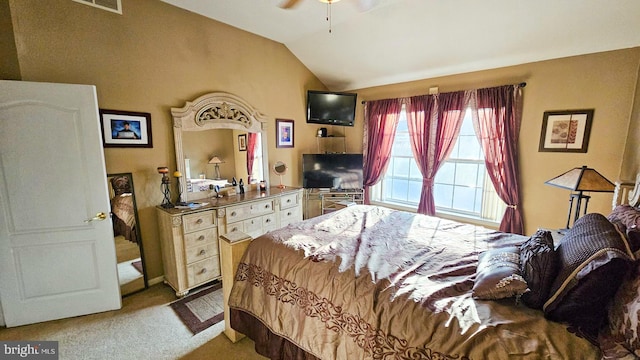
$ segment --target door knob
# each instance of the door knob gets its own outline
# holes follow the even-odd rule
[[[90,218],[84,221],[84,222],[88,223],[94,221],[102,221],[106,219],[107,217],[107,215],[103,212],[99,212],[92,218]]]

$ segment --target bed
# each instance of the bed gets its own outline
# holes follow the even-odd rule
[[[636,263],[640,242],[628,235],[635,229],[627,210],[638,211],[630,206],[608,215],[588,214],[582,217],[557,245],[547,230],[540,230],[530,237],[503,233],[476,226],[375,206],[355,205],[271,232],[253,240],[240,262],[229,300],[231,327],[255,341],[257,352],[272,359],[563,359],[637,358],[631,353],[638,347],[637,332],[638,314]]]
[[[125,175],[115,176],[110,179],[111,187],[113,191],[111,199],[111,207],[114,236],[122,236],[126,239],[134,243],[138,242],[137,236],[135,210],[132,189],[129,181],[129,177]]]

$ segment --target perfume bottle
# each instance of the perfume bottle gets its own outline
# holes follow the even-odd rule
[[[238,186],[239,184],[239,192],[240,194],[244,194],[245,192],[243,180],[244,179],[240,179]]]

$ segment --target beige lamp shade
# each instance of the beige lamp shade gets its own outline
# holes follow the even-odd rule
[[[216,164],[225,163],[217,156],[213,156],[209,161],[208,163],[211,164]]]
[[[218,156],[213,156],[209,161],[208,163],[210,164],[214,164],[215,168],[215,179],[220,181],[221,177],[219,168],[219,164],[224,163]]]
[[[560,175],[545,182],[546,184],[574,191],[587,192],[613,192],[616,186],[595,170],[586,166],[583,166],[578,168],[574,168]]]

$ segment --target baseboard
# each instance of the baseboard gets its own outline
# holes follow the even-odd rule
[[[164,277],[162,276],[161,276],[151,279],[148,280],[148,285],[150,286],[155,285],[164,281]]]

